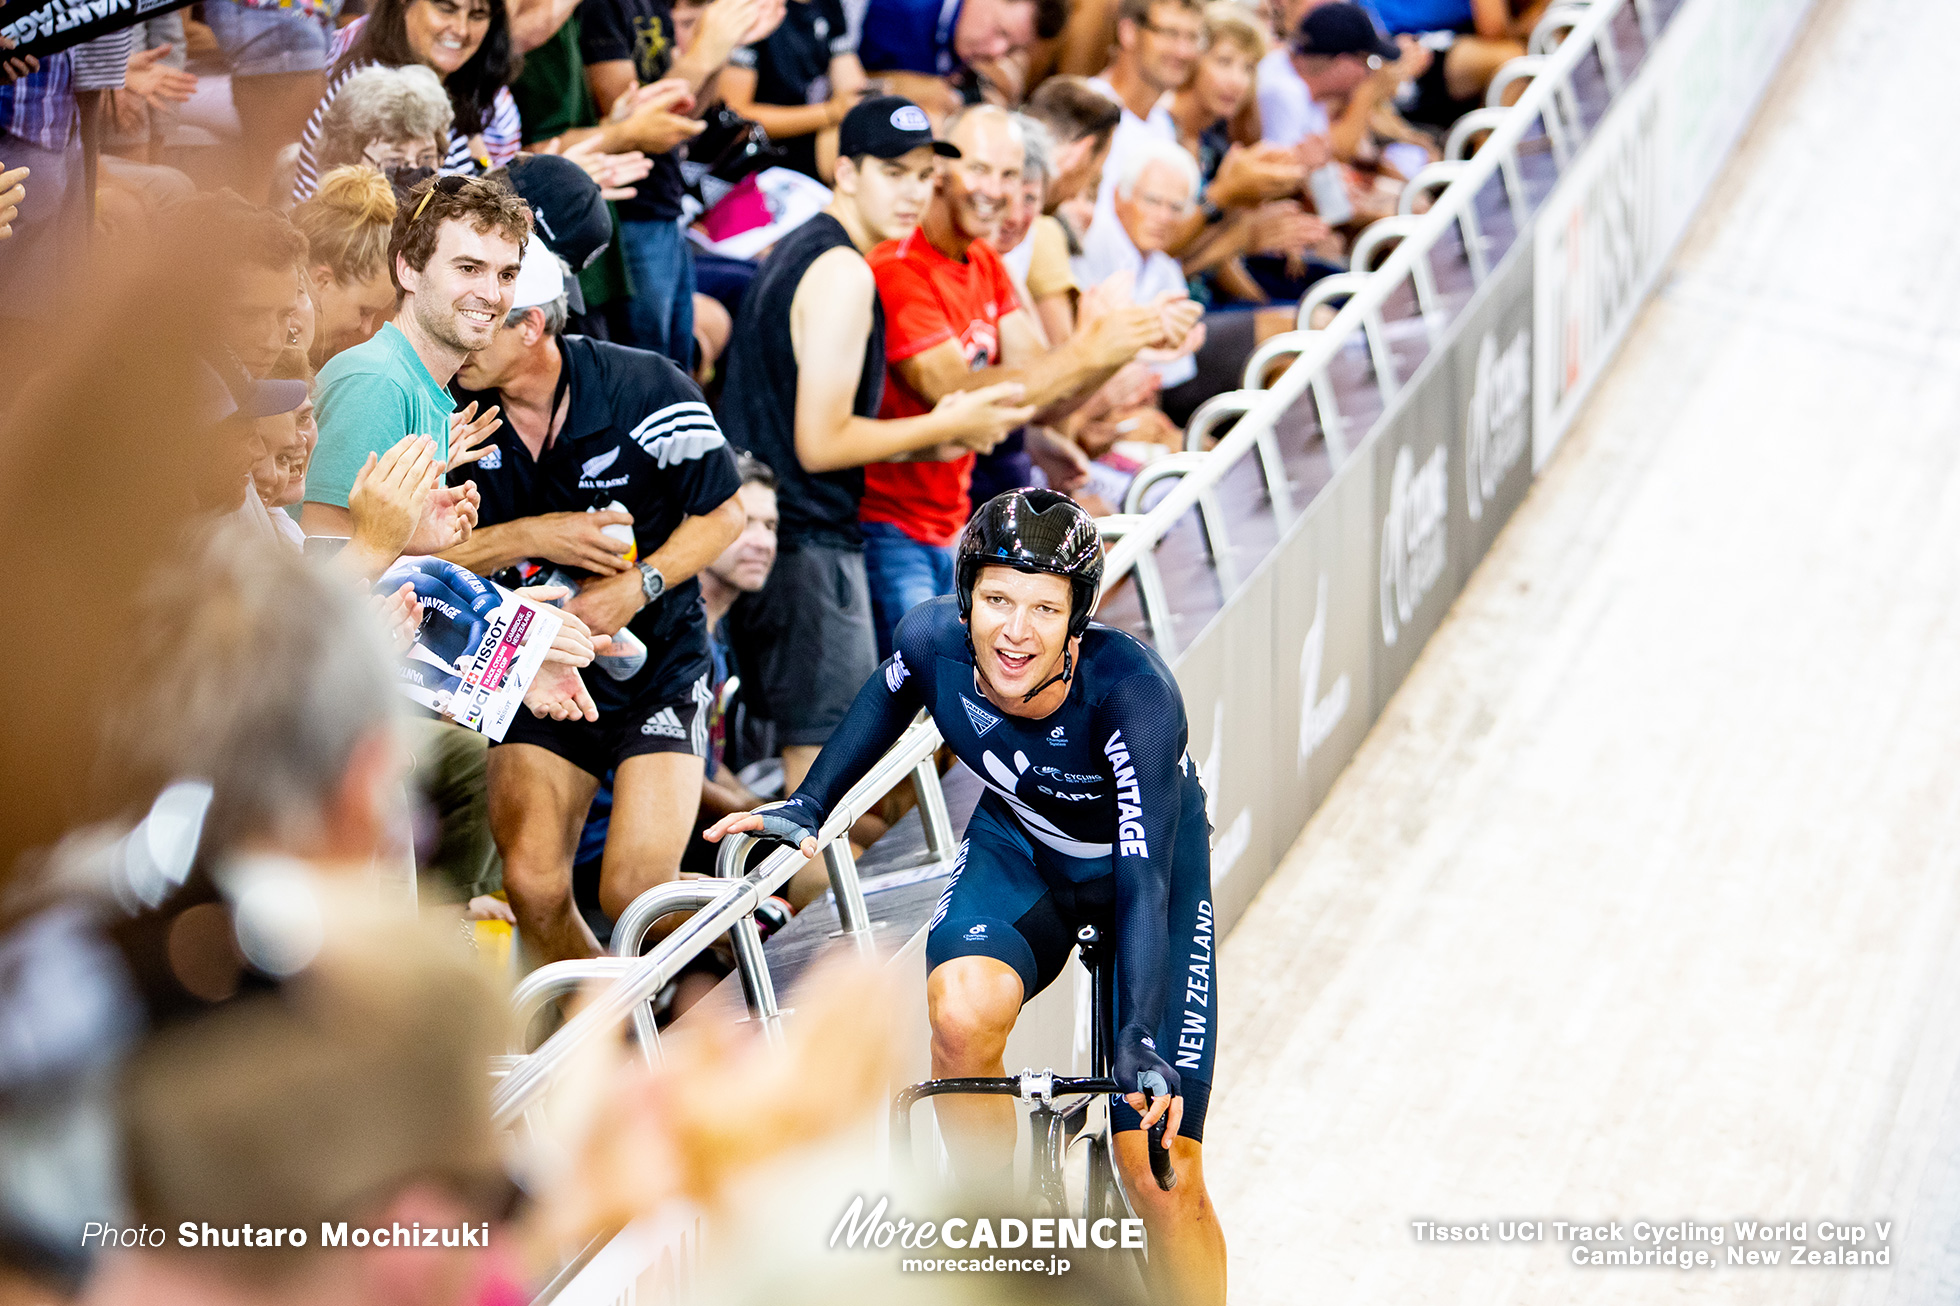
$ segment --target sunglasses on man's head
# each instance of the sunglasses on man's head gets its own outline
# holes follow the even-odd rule
[[[471,183],[472,178],[457,173],[438,177],[424,194],[411,217],[411,225],[421,217],[431,198],[439,192],[446,196],[454,196]]]

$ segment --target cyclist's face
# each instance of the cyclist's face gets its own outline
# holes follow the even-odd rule
[[[1043,573],[1031,574],[993,565],[981,570],[974,585],[970,632],[975,655],[985,680],[1004,697],[1019,697],[1057,674],[1068,642],[1071,587],[1064,577]]]

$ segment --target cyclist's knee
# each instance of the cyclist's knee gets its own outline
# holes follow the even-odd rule
[[[1144,1134],[1140,1131],[1127,1131],[1116,1136],[1117,1158],[1124,1175],[1125,1185],[1137,1214],[1153,1225],[1166,1221],[1173,1223],[1202,1220],[1211,1216],[1212,1208],[1204,1180],[1199,1145],[1186,1137],[1172,1140],[1172,1160],[1179,1179],[1169,1191],[1159,1188],[1150,1169]]]
[[[1022,983],[1015,969],[988,957],[959,957],[935,967],[928,981],[928,1002],[936,1059],[957,1067],[985,1067],[999,1060],[1022,1003]]]

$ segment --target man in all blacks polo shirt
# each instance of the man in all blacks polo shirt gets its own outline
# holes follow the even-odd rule
[[[695,821],[707,752],[710,658],[696,573],[733,541],[745,525],[734,458],[695,384],[667,359],[651,352],[561,334],[566,314],[566,280],[561,262],[535,238],[527,245],[509,316],[457,374],[458,401],[500,405],[507,423],[473,473],[483,499],[479,528],[467,544],[445,556],[482,574],[536,582],[562,568],[581,588],[566,605],[598,633],[630,632],[648,650],[644,663],[620,680],[597,664],[585,677],[600,711],[598,722],[521,719],[489,753],[490,822],[505,864],[504,881],[520,930],[541,961],[598,955],[597,940],[574,907],[571,874],[578,837],[601,779],[615,769],[613,810],[601,876],[600,906],[615,918],[641,891],[675,877]]]
[[[1018,383],[953,392],[916,416],[877,421],[885,378],[884,318],[866,252],[912,231],[931,198],[941,157],[957,157],[957,149],[935,140],[925,113],[907,99],[886,97],[859,103],[841,122],[833,199],[826,210],[784,238],[765,261],[745,297],[731,348],[722,409],[732,440],[775,470],[780,514],[777,563],[752,612],[738,615],[757,689],[782,741],[787,791],[794,789],[878,662],[859,521],[865,464],[904,456],[987,451],[1028,416]]]

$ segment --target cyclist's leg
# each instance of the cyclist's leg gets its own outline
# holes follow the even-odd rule
[[[1111,1103],[1111,1124],[1125,1186],[1150,1235],[1155,1292],[1165,1300],[1183,1303],[1222,1303],[1225,1299],[1225,1241],[1203,1179],[1201,1147],[1215,1054],[1217,1000],[1214,919],[1210,897],[1209,838],[1202,791],[1194,777],[1186,778],[1173,864],[1169,915],[1172,962],[1164,1016],[1157,1033],[1157,1044],[1179,1072],[1183,1111],[1178,1136],[1169,1142],[1178,1181],[1169,1193],[1159,1189],[1152,1175],[1138,1113],[1118,1098]]]
[[[1023,1002],[1051,982],[1066,963],[1073,941],[1036,866],[1027,842],[991,795],[983,799],[969,823],[953,873],[930,925],[927,939],[928,998],[934,1078],[1004,1076],[1004,1046]],[[997,1179],[1012,1163],[1014,1116],[1011,1102],[1004,1098],[955,1095],[936,1099],[935,1109],[956,1167],[966,1179]]]

